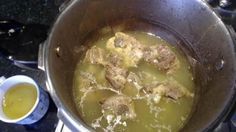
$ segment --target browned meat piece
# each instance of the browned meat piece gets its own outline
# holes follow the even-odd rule
[[[139,61],[143,56],[143,46],[139,43],[141,42],[137,41],[134,37],[128,35],[121,32],[117,32],[114,37],[110,38],[107,42],[107,44],[106,46],[109,50],[114,51],[118,54],[122,56],[124,59],[124,66],[127,67],[136,67]]]
[[[171,98],[175,100],[176,100],[184,96],[194,97],[192,96],[195,96],[191,93],[185,88],[176,81],[173,79],[169,79],[168,81],[161,83],[157,83],[157,85],[153,87],[154,86],[150,87],[146,87],[146,89],[145,89],[147,93],[157,94],[159,96],[163,96]]]
[[[108,115],[109,114],[113,114],[117,116],[119,115],[123,118],[121,119],[133,119],[137,116],[136,115],[134,108],[134,105],[131,98],[127,96],[123,95],[116,95],[108,98],[103,102],[102,103],[102,109],[104,113],[104,114]]]
[[[105,65],[106,61],[105,60],[105,53],[103,52],[106,52],[102,49],[95,46],[93,46],[93,47],[89,49],[86,53],[84,60],[84,62],[88,62],[94,64],[100,64]]]
[[[123,60],[121,56],[117,54],[113,53],[110,53],[107,58],[107,62],[112,65],[114,66],[121,67],[122,67],[123,63]]]
[[[111,65],[107,65],[105,66],[106,70],[105,77],[114,89],[118,90],[122,90],[120,89],[124,88],[124,86],[126,82],[127,73],[128,73],[126,69],[124,69]]]
[[[155,65],[158,69],[163,70],[169,70],[178,66],[178,61],[176,56],[174,52],[167,46],[162,45],[158,45],[156,46],[146,47],[144,50],[144,60],[151,64]]]

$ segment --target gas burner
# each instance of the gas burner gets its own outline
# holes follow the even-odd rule
[[[235,0],[206,0],[210,5],[214,7],[217,6],[221,7],[221,8],[233,10],[235,9],[236,4]]]
[[[218,13],[223,21],[226,23],[224,24],[231,25],[236,31],[236,1],[234,0],[205,0],[213,7],[214,11]]]

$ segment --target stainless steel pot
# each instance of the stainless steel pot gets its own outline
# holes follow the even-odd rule
[[[162,29],[168,29],[160,33],[166,39],[183,46],[188,53],[190,53],[197,63],[196,68],[196,74],[198,82],[201,86],[199,89],[199,95],[195,110],[191,118],[182,130],[191,132],[200,131],[210,131],[221,121],[222,121],[234,102],[235,96],[235,51],[232,39],[227,29],[221,20],[203,0],[75,0],[70,2],[58,17],[52,29],[47,42],[42,48],[42,53],[39,54],[43,61],[40,62],[41,69],[45,70],[47,77],[47,86],[50,94],[58,108],[58,117],[73,131],[93,131],[82,120],[76,110],[72,96],[72,84],[75,67],[81,54],[81,49],[84,41],[90,33],[99,28],[110,24],[117,21],[124,21],[128,19],[135,19],[144,20],[162,27],[159,31],[147,26],[145,28],[157,33]],[[139,24],[129,25],[133,28],[138,28]]]

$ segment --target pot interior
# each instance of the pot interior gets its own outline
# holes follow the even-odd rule
[[[204,2],[197,0],[187,1],[179,0],[175,1],[163,0],[121,0],[117,1],[113,0],[82,0],[72,2],[62,13],[58,18],[51,32],[46,51],[47,55],[46,60],[47,76],[53,85],[51,93],[55,94],[54,98],[58,107],[62,107],[78,125],[82,122],[80,116],[76,110],[72,96],[72,87],[75,67],[80,58],[83,49],[86,49],[87,45],[83,45],[86,40],[94,32],[105,26],[113,27],[118,24],[124,24],[124,29],[135,30],[139,29],[144,31],[151,32],[161,37],[170,43],[178,46],[185,53],[190,57],[192,62],[195,73],[198,92],[198,96],[194,110],[190,119],[183,129],[183,131],[196,131],[209,130],[221,120],[229,107],[234,95],[235,65],[235,59],[233,42],[227,30],[222,22],[217,16]]]

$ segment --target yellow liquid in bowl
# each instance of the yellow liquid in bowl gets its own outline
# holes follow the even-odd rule
[[[3,106],[3,111],[8,118],[12,119],[16,119],[22,117],[28,113],[31,110],[35,103],[37,98],[37,92],[35,86],[30,84],[24,83],[20,83],[22,84],[18,84],[12,87],[5,93],[2,104]]]

